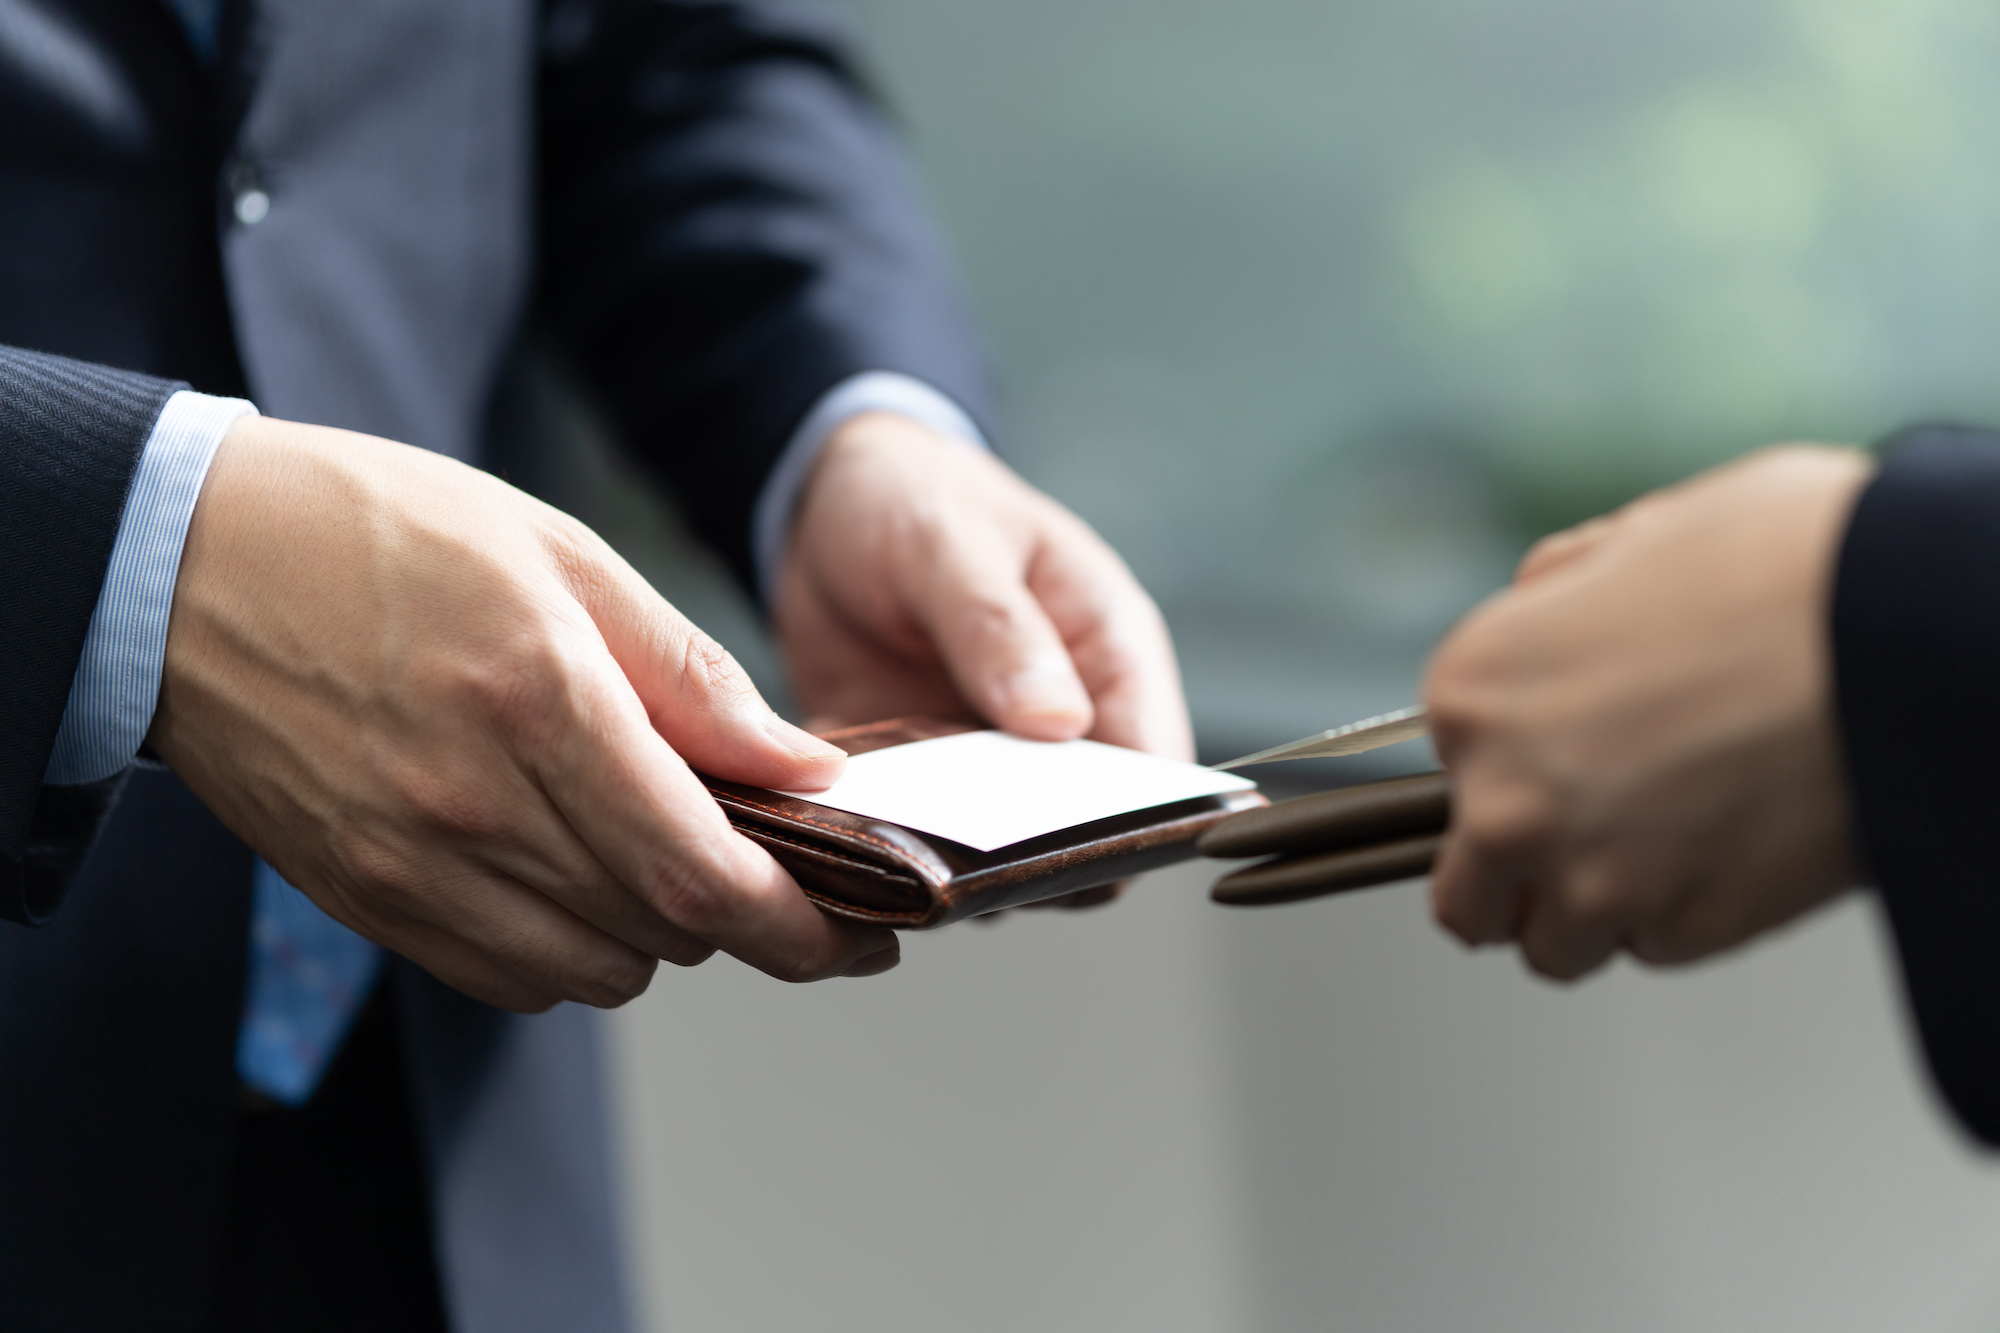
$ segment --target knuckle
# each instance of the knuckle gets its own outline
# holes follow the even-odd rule
[[[1504,687],[1521,655],[1525,640],[1523,603],[1518,592],[1500,591],[1473,608],[1441,639],[1426,669],[1424,688],[1427,703],[1447,721],[1473,726],[1484,720],[1496,693]]]
[[[477,715],[505,734],[537,729],[560,710],[574,676],[574,666],[556,645],[548,643],[519,644],[480,660],[463,663],[459,670],[458,692],[470,702]]]
[[[565,559],[588,567],[596,574],[604,564],[617,559],[611,547],[596,531],[574,516],[538,501],[536,515],[542,526],[546,541]]]
[[[1556,824],[1549,804],[1527,792],[1518,792],[1506,799],[1479,799],[1476,787],[1460,802],[1461,811],[1455,814],[1454,837],[1462,837],[1475,854],[1500,860],[1517,860],[1539,853],[1552,840]]]
[[[1429,716],[1430,730],[1441,757],[1450,767],[1479,750],[1482,742],[1490,740],[1489,720],[1483,707],[1474,669],[1459,654],[1447,658],[1441,650],[1429,666],[1423,690],[1423,700]]]
[[[725,708],[756,694],[754,686],[731,653],[706,633],[691,627],[683,644],[678,671],[678,681],[682,695],[687,698],[700,701],[706,706]]]
[[[488,947],[489,954],[495,962],[511,973],[522,976],[562,984],[569,980],[550,942],[535,932],[518,926],[503,931],[496,935]]]
[[[1485,861],[1468,844],[1460,832],[1450,833],[1437,861],[1428,891],[1433,918],[1444,929],[1468,946],[1476,947],[1492,938],[1518,893],[1513,880]]]
[[[604,998],[591,1000],[596,1007],[609,1009],[620,1007],[644,994],[657,971],[657,960],[634,951],[626,951],[631,956],[609,968],[600,980]]]
[[[741,933],[746,923],[765,915],[776,899],[775,886],[718,879],[686,860],[670,857],[651,869],[645,891],[652,906],[684,935],[660,955],[667,961],[681,967],[698,966],[717,951],[716,938]],[[809,946],[798,951],[769,951],[774,940],[765,938],[757,966],[775,978],[789,982],[809,982],[829,975],[829,961]]]
[[[616,1008],[645,992],[654,971],[654,961],[627,947],[607,941],[599,942],[585,958],[568,957],[558,940],[547,933],[530,928],[514,928],[497,937],[489,951],[494,962],[538,991],[553,990],[557,995],[600,1008]]]
[[[708,876],[689,857],[663,856],[654,859],[644,870],[640,890],[646,902],[668,921],[694,937],[697,944],[704,944],[708,937],[727,924],[729,912]]]
[[[393,902],[407,902],[418,895],[418,868],[414,857],[404,849],[378,839],[349,836],[331,845],[330,850],[346,879],[364,894]]]
[[[1564,916],[1580,928],[1599,932],[1628,916],[1631,900],[1624,884],[1614,877],[1593,877],[1588,882],[1579,882],[1573,878],[1565,883],[1559,895]]]
[[[962,633],[974,642],[1010,638],[1016,631],[1021,619],[1016,607],[1008,600],[987,589],[969,589],[961,592],[959,601],[952,611],[952,616]]]
[[[1471,721],[1466,702],[1470,684],[1475,675],[1468,643],[1472,627],[1463,625],[1450,633],[1438,646],[1427,668],[1424,686],[1425,701],[1433,727],[1467,725]]]
[[[496,843],[508,840],[518,827],[518,814],[510,815],[483,785],[454,772],[444,772],[424,763],[410,763],[399,766],[389,779],[390,789],[404,810],[411,811],[427,830],[461,842]]]
[[[542,549],[561,580],[572,592],[586,596],[603,596],[616,585],[622,560],[602,537],[580,519],[535,500],[534,525]]]
[[[1578,529],[1570,528],[1545,535],[1534,541],[1522,559],[1521,565],[1525,569],[1550,558],[1568,546],[1576,537]]]

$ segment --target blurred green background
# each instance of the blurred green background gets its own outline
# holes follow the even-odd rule
[[[855,0],[883,83],[911,130],[989,330],[1005,384],[1004,446],[1017,467],[1103,529],[1162,601],[1180,639],[1205,752],[1240,751],[1411,699],[1425,649],[1462,610],[1500,583],[1531,538],[1761,443],[1789,437],[1863,441],[1912,418],[1999,419],[2000,9],[1969,0],[1081,0]]]
[[[850,0],[874,71],[915,144],[990,338],[1003,383],[1000,446],[1019,469],[1099,526],[1159,598],[1177,634],[1204,756],[1219,759],[1413,700],[1427,649],[1464,609],[1500,585],[1533,538],[1760,444],[1797,437],[1862,443],[1912,419],[2000,419],[2000,8],[1969,0],[1241,0]],[[659,503],[556,401],[512,474],[610,535],[667,594],[738,653],[773,698],[785,693],[755,617],[701,556],[660,526]],[[1351,781],[1367,767],[1425,762],[1396,753],[1319,774],[1270,770],[1273,780]]]

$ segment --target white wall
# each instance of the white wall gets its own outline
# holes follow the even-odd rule
[[[1965,1149],[1929,1101],[1913,1061],[1873,912],[1854,901],[1752,952],[1691,973],[1653,976],[1626,967],[1571,991],[1530,980],[1508,957],[1469,958],[1431,927],[1417,886],[1261,913],[1231,913],[1206,903],[1201,868],[1156,874],[1115,908],[1088,914],[1031,913],[908,939],[903,967],[884,978],[788,989],[726,959],[662,978],[615,1022],[638,1273],[656,1330],[755,1333],[786,1327],[862,1333],[1345,1330],[1670,1331],[1780,1329],[1968,1332],[2000,1323],[2000,1173]]]

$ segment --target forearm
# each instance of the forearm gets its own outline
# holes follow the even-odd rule
[[[910,420],[942,436],[985,448],[987,442],[976,424],[958,404],[925,383],[905,375],[878,371],[855,376],[831,388],[802,419],[763,482],[752,510],[752,550],[757,589],[767,606],[775,601],[778,575],[803,489],[822,451],[845,424],[868,413],[887,413]]]
[[[848,64],[836,32],[775,5],[606,2],[564,12],[589,17],[566,28],[543,75],[543,315],[612,411],[628,441],[674,492],[700,536],[723,551],[745,583],[754,583],[753,512],[773,469],[815,404],[849,378],[875,371],[898,372],[927,384],[979,419],[987,396],[983,364],[946,261],[894,133]]]
[[[0,699],[0,919],[34,922],[46,919],[60,895],[67,852],[87,838],[97,797],[46,804],[43,783],[135,471],[153,424],[176,386],[168,382],[31,352],[0,348],[0,461],[7,483],[0,487],[0,568],[7,569],[7,592],[0,600],[0,640],[9,646],[9,688]]]

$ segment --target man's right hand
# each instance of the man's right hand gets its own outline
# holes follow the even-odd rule
[[[148,743],[215,813],[330,915],[483,1001],[528,1012],[568,999],[611,1007],[643,992],[659,959],[692,966],[720,949],[777,977],[799,981],[886,971],[899,957],[893,934],[825,917],[764,851],[735,832],[689,767],[752,785],[798,790],[828,786],[843,768],[842,753],[775,716],[731,657],[661,598],[589,529],[486,474],[419,449],[349,433],[248,416],[236,422],[217,453],[191,524],[173,604],[164,679]]]

